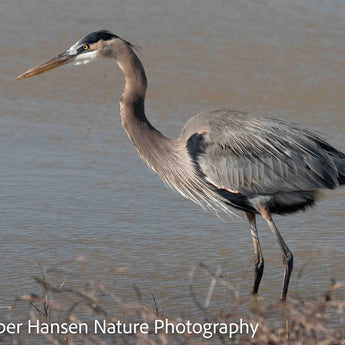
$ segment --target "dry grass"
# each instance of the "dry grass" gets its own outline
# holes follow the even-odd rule
[[[278,345],[302,344],[307,345],[345,345],[345,302],[333,300],[333,294],[336,289],[341,288],[342,284],[333,282],[326,293],[312,303],[301,299],[289,297],[286,303],[277,303],[267,306],[263,310],[253,307],[244,318],[240,308],[242,302],[239,296],[239,292],[234,289],[229,282],[219,276],[219,272],[214,273],[206,266],[200,263],[190,271],[188,287],[190,296],[202,315],[202,319],[193,321],[202,324],[227,323],[233,323],[242,318],[248,322],[259,323],[258,330],[253,338],[249,335],[235,335],[230,339],[228,334],[215,333],[211,338],[207,339],[200,334],[190,334],[184,333],[179,335],[163,332],[153,333],[155,320],[168,318],[175,325],[188,320],[178,317],[172,317],[163,314],[159,308],[155,296],[151,293],[152,300],[146,302],[137,288],[137,302],[126,302],[100,284],[93,284],[82,291],[67,287],[62,284],[58,286],[52,286],[41,268],[41,276],[35,278],[41,289],[41,293],[21,296],[15,300],[12,309],[11,323],[22,321],[24,325],[19,334],[0,334],[0,344],[70,344],[100,345],[113,344],[164,345],[171,344],[246,344],[257,345],[261,344]],[[110,323],[115,323],[119,320],[128,323],[148,323],[150,332],[146,334],[139,332],[128,334],[96,334],[91,331],[89,333],[65,334],[50,333],[46,334],[29,334],[26,326],[28,318],[33,322],[39,321],[49,323],[86,323],[91,327],[95,320],[105,320]],[[216,288],[221,285],[226,288],[232,296],[233,303],[230,310],[224,309],[216,315],[212,309],[212,298]],[[201,270],[209,278],[210,284],[206,298],[200,299],[194,285],[195,274]],[[116,311],[110,310],[107,306],[116,304]],[[18,317],[15,312],[19,309],[24,312]]]

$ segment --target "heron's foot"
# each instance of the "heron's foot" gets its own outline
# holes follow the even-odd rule
[[[252,290],[252,294],[257,294],[258,292],[260,283],[263,275],[264,269],[264,261],[262,257],[261,259],[255,262],[254,267],[254,282]]]
[[[289,283],[291,274],[293,269],[293,256],[291,252],[289,250],[289,253],[285,256],[283,256],[283,262],[285,266],[283,284],[281,294],[281,301],[285,301],[287,296],[288,288]]]

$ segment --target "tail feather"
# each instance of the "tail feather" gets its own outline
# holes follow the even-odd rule
[[[318,143],[321,148],[326,151],[334,163],[336,167],[338,172],[338,176],[337,178],[339,185],[345,185],[345,155],[343,152],[339,151],[332,146],[327,143],[327,142],[319,140]]]
[[[345,154],[339,151],[338,150],[336,155],[333,153],[332,155],[333,161],[338,171],[338,179],[339,185],[345,185]]]
[[[339,185],[345,185],[345,175],[340,174],[339,177],[338,182],[339,180]]]

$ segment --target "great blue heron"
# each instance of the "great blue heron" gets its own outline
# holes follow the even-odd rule
[[[100,58],[112,58],[117,62],[125,77],[125,87],[120,102],[120,111],[122,123],[130,139],[145,162],[170,186],[178,190],[182,195],[200,205],[216,212],[220,209],[226,212],[231,212],[231,207],[244,211],[248,219],[254,246],[254,281],[252,293],[257,294],[264,269],[264,262],[256,225],[256,214],[260,214],[268,224],[282,251],[283,263],[285,267],[281,295],[282,300],[286,299],[290,277],[293,267],[293,255],[277,229],[271,217],[271,213],[286,214],[302,210],[313,205],[319,189],[333,189],[345,183],[345,154],[337,150],[317,135],[293,123],[271,118],[263,118],[239,111],[227,110],[218,110],[197,114],[187,122],[177,140],[169,139],[151,125],[145,114],[144,105],[147,82],[143,66],[133,50],[134,46],[130,43],[108,31],[102,30],[86,35],[60,55],[21,74],[17,79],[24,79],[69,63],[73,65],[85,64]]]

